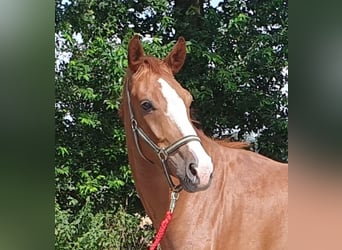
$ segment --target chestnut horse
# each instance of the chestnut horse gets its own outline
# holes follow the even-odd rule
[[[288,179],[288,168],[286,164],[276,162],[259,154],[238,148],[235,143],[231,148],[229,143],[220,143],[205,136],[203,132],[195,127],[191,121],[189,108],[192,101],[192,95],[176,81],[173,75],[181,69],[185,60],[186,46],[184,39],[180,37],[169,55],[163,61],[145,54],[137,35],[129,42],[128,55],[128,68],[126,74],[120,111],[125,128],[129,160],[137,192],[148,215],[151,219],[154,227],[158,229],[170,205],[170,191],[179,192],[179,198],[173,213],[173,217],[160,244],[163,250],[173,249],[178,250],[192,249],[197,250],[212,249],[216,250],[227,249],[235,250],[242,249],[248,250],[287,249]]]

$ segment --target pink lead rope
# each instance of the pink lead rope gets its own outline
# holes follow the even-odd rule
[[[179,193],[177,192],[172,191],[171,194],[170,208],[169,209],[166,213],[166,215],[164,219],[161,223],[157,235],[156,233],[155,239],[151,246],[150,245],[149,250],[155,250],[158,246],[160,242],[164,236],[168,225],[171,221],[172,217],[172,214],[179,196]]]

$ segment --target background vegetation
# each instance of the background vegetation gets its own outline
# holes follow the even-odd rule
[[[212,7],[209,1],[124,0],[120,1],[98,0],[56,0],[55,36],[56,52],[55,80],[56,84],[55,116],[56,132],[55,176],[56,180],[55,223],[55,249],[145,249],[154,235],[150,224],[144,224],[144,212],[135,191],[128,164],[124,130],[118,115],[123,79],[127,65],[127,44],[134,33],[141,33],[145,51],[158,57],[163,57],[168,54],[178,36],[183,35],[188,42],[188,53],[185,66],[176,77],[193,95],[195,101],[193,105],[197,118],[208,135],[222,138],[227,137],[253,142],[253,150],[280,161],[287,161],[288,96],[284,88],[287,84],[288,33],[288,3],[284,0],[221,0],[216,8]]]

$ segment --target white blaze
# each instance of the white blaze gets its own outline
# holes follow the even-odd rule
[[[168,117],[173,121],[180,131],[183,137],[190,135],[197,135],[193,127],[188,118],[184,102],[173,88],[163,79],[159,77],[158,81],[161,85],[161,91],[167,103],[167,110],[166,112]],[[186,144],[189,148],[198,159],[198,170],[203,171],[202,174],[208,175],[212,172],[213,168],[211,159],[205,151],[200,142],[196,141],[191,141]]]

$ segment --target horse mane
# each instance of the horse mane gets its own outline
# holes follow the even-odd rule
[[[214,139],[215,142],[222,146],[230,148],[241,149],[250,150],[251,144],[247,142],[231,141],[230,137],[225,139]]]
[[[196,127],[196,131],[199,137],[201,138],[205,137],[215,142],[220,145],[228,148],[241,149],[250,150],[251,145],[247,142],[231,141],[231,138],[218,139],[214,138],[214,139],[209,137],[205,134],[203,130],[198,127],[199,122],[197,121],[195,121],[195,125],[194,123],[194,120],[193,123],[195,126]]]
[[[211,139],[215,142],[222,146],[229,148],[241,149],[250,150],[251,144],[246,142],[232,141],[232,139],[230,138],[226,138],[220,139],[214,138],[216,139]],[[196,117],[196,113],[194,109],[192,107],[190,111],[191,121],[194,126],[195,126],[196,130],[196,132],[200,135],[198,136],[203,136],[208,137],[204,132],[202,128],[201,129],[201,124],[197,119],[193,118]]]

